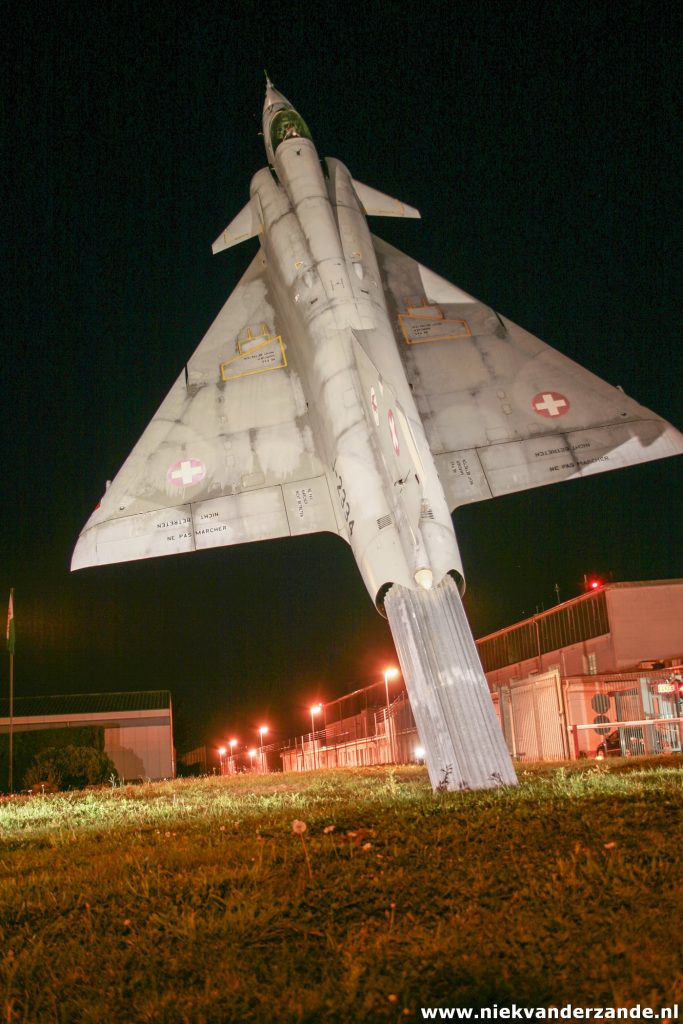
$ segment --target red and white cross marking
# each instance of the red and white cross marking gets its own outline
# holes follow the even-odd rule
[[[169,469],[167,474],[167,478],[172,485],[178,487],[183,487],[195,485],[203,480],[206,474],[206,467],[204,463],[197,459],[184,459],[173,464]]]
[[[564,415],[569,411],[570,405],[569,401],[565,396],[557,392],[552,391],[539,393],[532,399],[532,406],[537,414],[547,417],[556,417]]]
[[[400,456],[400,449],[398,435],[393,411],[389,408],[388,415],[389,429],[391,434],[392,442],[396,456]]]

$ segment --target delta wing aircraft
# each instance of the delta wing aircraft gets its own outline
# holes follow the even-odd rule
[[[365,216],[420,217],[417,211],[353,179],[340,160],[320,160],[304,120],[269,82],[262,116],[268,166],[254,175],[249,202],[212,246],[214,253],[255,236],[261,242],[258,253],[83,529],[73,556],[72,569],[318,531],[335,532],[350,543],[372,600],[380,605],[391,583],[428,587],[448,573],[463,577],[450,514],[462,504],[683,452],[683,436],[665,421],[469,295],[370,233]]]
[[[83,529],[73,556],[72,569],[320,531],[335,532],[350,544],[370,596],[381,611],[392,587],[426,592],[451,578],[462,591],[463,571],[450,514],[457,506],[683,452],[683,436],[658,416],[370,232],[366,216],[419,217],[418,211],[354,179],[340,160],[319,157],[305,121],[268,80],[263,113],[263,129],[268,165],[253,176],[249,201],[212,246],[214,253],[254,237],[261,243],[254,259]],[[511,769],[504,755],[502,769],[487,768],[488,776],[510,778]],[[430,727],[417,721],[426,746]],[[440,771],[452,753],[439,754]]]

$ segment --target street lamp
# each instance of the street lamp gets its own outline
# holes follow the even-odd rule
[[[261,771],[264,772],[266,771],[263,745],[263,738],[264,734],[268,733],[268,726],[261,726],[258,730],[260,737],[260,753]]]
[[[224,757],[226,753],[226,748],[222,745],[218,750],[220,761],[220,771],[221,777],[224,773]]]
[[[229,741],[230,755],[230,760],[229,765],[230,769],[230,773],[236,773],[235,770],[234,756],[233,752],[237,742],[236,738]]]
[[[398,669],[394,667],[384,670],[383,674],[385,686],[386,704],[386,709],[385,728],[389,735],[390,753],[391,764],[395,762],[395,755],[393,737],[393,733],[390,729],[389,724],[390,705],[389,696],[389,688],[388,683],[389,679],[395,679],[400,674]]]
[[[254,761],[257,751],[254,747],[248,751],[248,755],[250,759],[250,766],[252,773],[253,771]]]
[[[322,711],[322,705],[319,703],[310,708],[311,722],[311,734],[312,738],[314,767],[319,767],[315,743],[315,735],[314,716]]]

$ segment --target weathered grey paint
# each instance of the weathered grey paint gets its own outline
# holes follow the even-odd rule
[[[394,640],[418,732],[426,753],[426,761],[432,786],[446,790],[483,789],[516,784],[516,775],[496,717],[487,683],[456,584],[447,577],[433,590],[409,589],[396,585],[388,593],[384,605]]]

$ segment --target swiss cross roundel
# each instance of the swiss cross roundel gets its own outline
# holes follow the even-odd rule
[[[535,412],[539,415],[550,418],[556,418],[564,415],[569,411],[570,405],[569,401],[563,394],[553,391],[537,393],[532,400],[532,406]]]
[[[204,463],[198,459],[191,458],[181,460],[173,464],[169,469],[167,473],[167,478],[170,484],[178,488],[192,486],[197,484],[203,480],[206,475],[206,467]]]

